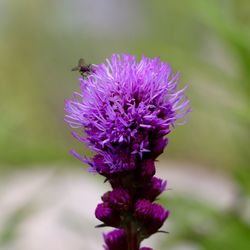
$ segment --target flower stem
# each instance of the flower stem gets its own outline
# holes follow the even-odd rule
[[[138,246],[136,234],[133,232],[131,223],[129,223],[127,229],[127,234],[128,246],[128,250],[139,250],[139,247]]]

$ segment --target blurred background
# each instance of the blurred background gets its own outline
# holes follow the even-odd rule
[[[171,211],[171,215],[164,227],[170,234],[153,236],[147,243],[157,249],[182,250],[249,249],[250,243],[250,26],[250,0],[189,0],[185,1],[165,0],[152,1],[146,0],[133,1],[97,0],[0,0],[0,211],[0,249],[7,250],[42,250],[86,249],[90,250],[101,249],[103,230],[93,228],[99,222],[94,219],[94,210],[100,196],[109,187],[103,184],[101,179],[86,172],[81,164],[68,153],[71,147],[83,153],[89,154],[86,148],[71,137],[69,129],[64,122],[64,99],[69,98],[73,92],[79,89],[78,74],[70,71],[81,56],[88,62],[98,64],[113,53],[131,53],[136,55],[138,59],[144,54],[149,57],[160,56],[162,60],[169,62],[174,71],[181,71],[181,87],[188,82],[189,86],[187,94],[191,101],[192,111],[189,122],[184,126],[177,127],[170,136],[170,143],[158,163],[158,175],[167,179],[172,190],[162,195],[161,200]]]

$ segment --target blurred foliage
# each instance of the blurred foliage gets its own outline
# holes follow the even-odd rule
[[[176,198],[171,198],[166,201],[166,199],[161,200],[165,207],[169,207],[170,205],[171,215],[169,219],[169,223],[174,222],[171,228],[171,231],[169,237],[165,236],[165,241],[161,242],[160,249],[166,249],[166,245],[170,249],[175,246],[189,243],[191,245],[195,246],[195,249],[209,250],[222,249],[239,250],[237,249],[248,250],[250,243],[250,227],[234,210],[225,212],[219,211],[208,206],[208,205],[189,198],[181,197],[174,197]]]

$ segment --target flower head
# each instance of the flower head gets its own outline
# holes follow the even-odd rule
[[[91,159],[85,158],[72,151],[73,155],[90,166],[89,170],[103,175],[110,184],[113,190],[105,193],[102,197],[103,203],[98,204],[95,212],[96,218],[103,222],[105,226],[120,228],[104,235],[105,245],[105,250],[125,250],[129,249],[154,250],[147,247],[140,247],[141,241],[157,232],[169,215],[169,211],[164,209],[161,205],[152,202],[165,190],[166,184],[164,180],[154,177],[156,171],[155,160],[164,150],[168,143],[167,136],[175,125],[186,121],[186,114],[190,112],[189,101],[185,96],[186,85],[181,91],[177,89],[179,74],[172,74],[170,66],[156,58],[152,59],[144,57],[137,63],[134,56],[125,54],[121,57],[115,53],[110,60],[106,60],[106,64],[95,65],[89,74],[84,74],[80,81],[80,93],[75,92],[72,99],[65,101],[65,119],[72,128],[77,128],[80,133],[72,132],[72,135],[80,141],[85,143],[94,153]]]
[[[121,221],[119,214],[111,208],[110,209],[109,204],[104,202],[105,203],[102,203],[98,204],[96,208],[95,213],[96,218],[105,223],[106,225],[114,227],[118,227],[120,225]]]
[[[157,197],[159,195],[165,190],[167,183],[167,182],[159,178],[155,177],[153,177],[143,188],[139,189],[139,193],[140,197],[151,201],[154,201]]]
[[[154,176],[155,172],[155,165],[154,160],[150,159],[146,159],[141,161],[140,168],[138,169],[139,175],[139,179],[147,182],[149,180]]]
[[[161,205],[155,203],[151,203],[151,202],[147,200],[141,199],[136,202],[135,207],[135,216],[140,223],[143,230],[143,234],[145,238],[156,232],[163,224],[169,215],[169,211],[164,209]]]
[[[168,134],[173,126],[190,111],[188,106],[189,100],[184,96],[186,88],[178,91],[177,87],[179,76],[172,74],[170,66],[162,61],[158,58],[150,59],[143,56],[138,64],[134,56],[125,54],[121,57],[115,53],[105,64],[96,65],[93,74],[81,79],[80,92],[74,94],[72,100],[66,100],[65,105],[66,114],[65,119],[72,128],[80,128],[85,135],[72,134],[81,142],[85,142],[96,154],[93,160],[88,162],[92,171],[95,171],[106,176],[115,173],[134,170],[137,166],[140,159],[147,158],[155,159],[161,153],[167,144],[167,139],[163,137]]]
[[[123,229],[117,229],[119,230],[114,230],[106,234],[104,234],[104,240],[106,244],[105,247],[104,245],[105,250],[127,250],[127,240],[125,232]]]
[[[128,210],[131,206],[132,202],[130,195],[127,190],[120,188],[115,188],[111,191],[107,192],[102,196],[102,200],[105,202],[109,203],[109,206],[116,210],[120,211],[124,211]]]

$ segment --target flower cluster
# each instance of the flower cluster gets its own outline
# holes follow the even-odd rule
[[[83,142],[95,153],[92,159],[83,158],[74,151],[71,152],[80,160],[88,164],[90,171],[104,176],[113,189],[102,196],[102,202],[96,208],[95,215],[104,225],[114,227],[119,229],[104,235],[105,243],[105,250],[123,249],[144,250],[151,250],[145,247],[139,248],[142,240],[157,232],[169,215],[169,211],[165,210],[161,205],[154,203],[155,199],[166,189],[166,181],[155,177],[155,160],[161,154],[168,143],[166,135],[170,133],[175,124],[184,123],[186,115],[190,110],[188,106],[189,100],[184,96],[186,88],[177,90],[179,76],[172,74],[170,66],[157,58],[151,59],[143,57],[138,64],[134,56],[125,54],[121,57],[115,54],[105,64],[95,65],[93,73],[85,78],[80,79],[80,93],[74,93],[72,100],[66,100],[66,113],[65,119],[72,128],[80,129],[80,133],[72,132],[74,137]]]

